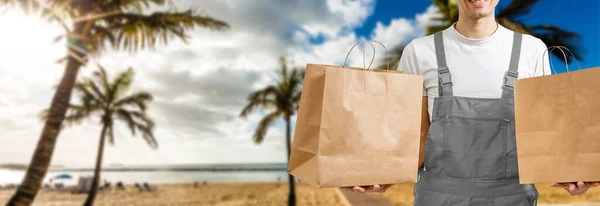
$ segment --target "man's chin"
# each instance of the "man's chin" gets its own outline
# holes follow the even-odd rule
[[[480,19],[491,16],[492,14],[490,12],[486,12],[481,11],[477,12],[474,12],[470,14],[469,13],[469,17],[473,18],[474,19]]]

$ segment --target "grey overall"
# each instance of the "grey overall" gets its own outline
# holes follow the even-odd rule
[[[434,36],[438,67],[439,89],[439,97],[435,98],[431,123],[426,142],[424,160],[424,169],[419,172],[419,179],[415,186],[415,206],[465,205],[498,206],[525,206],[536,205],[538,193],[534,185],[530,184],[520,184],[518,178],[514,116],[514,81],[518,76],[518,65],[521,47],[522,34],[515,32],[509,68],[505,75],[503,88],[502,97],[498,99],[484,98],[473,98],[453,96],[452,83],[449,70],[446,64],[442,32],[438,32]]]

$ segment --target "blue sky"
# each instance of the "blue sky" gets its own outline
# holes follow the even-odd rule
[[[524,22],[531,25],[549,24],[558,26],[569,31],[574,31],[581,35],[580,44],[584,50],[584,60],[579,61],[581,68],[587,68],[600,66],[600,13],[600,1],[596,0],[579,0],[575,1],[555,0],[541,0],[532,8],[532,12],[523,19]],[[382,0],[375,2],[375,8],[373,14],[367,18],[363,26],[355,29],[356,34],[363,37],[368,37],[378,21],[387,25],[393,19],[401,17],[406,18],[413,18],[416,14],[422,12],[433,3],[427,0],[413,1]],[[564,64],[555,64],[555,68],[558,73],[564,72],[565,68]],[[499,4],[497,8],[502,8],[509,4],[512,0],[500,0]],[[569,68],[576,68],[576,64],[572,64]],[[559,62],[556,59],[552,62]]]

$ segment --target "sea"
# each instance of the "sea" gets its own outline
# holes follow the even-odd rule
[[[286,170],[286,164],[229,164],[227,165],[191,165],[169,166],[130,166],[108,167],[101,172],[101,182],[105,180],[112,183],[121,182],[125,184],[145,183],[154,184],[165,184],[198,183],[243,183],[266,182],[285,182],[289,179]],[[89,168],[55,168],[46,173],[43,183],[50,183],[50,179],[53,178],[53,183],[60,182],[66,185],[77,184],[79,177],[91,177],[93,174],[93,169]],[[25,170],[0,169],[0,186],[12,184],[19,184],[25,174]],[[56,179],[55,177],[62,174],[69,174],[72,178],[66,179]]]

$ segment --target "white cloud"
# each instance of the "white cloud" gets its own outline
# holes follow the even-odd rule
[[[427,8],[425,12],[423,13],[416,14],[416,24],[417,28],[422,29],[429,25],[433,25],[438,24],[432,19],[442,17],[442,15],[436,11],[438,11],[438,8],[434,5],[432,5]]]
[[[401,18],[399,19],[393,19],[388,26],[383,25],[381,22],[377,22],[376,28],[374,30],[372,35],[372,39],[381,42],[382,44],[390,46],[390,50],[394,46],[398,45],[399,43],[404,42],[415,32],[414,27],[408,19]]]

